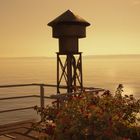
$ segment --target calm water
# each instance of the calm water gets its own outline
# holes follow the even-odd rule
[[[140,98],[140,56],[101,56],[87,57],[83,58],[83,65],[84,85],[87,86],[101,87],[102,88],[108,89],[114,92],[116,88],[120,83],[124,85],[124,92],[128,94],[134,94],[136,98]],[[37,83],[56,84],[56,59],[54,58],[0,58],[0,85],[9,84],[16,84],[33,83]],[[26,111],[22,111],[7,113],[0,113],[0,124],[10,122],[14,122],[23,119],[37,118],[36,113],[32,110],[28,110]],[[0,101],[0,110],[9,109],[20,107],[31,106],[39,104],[39,99],[33,98],[29,99],[25,99],[11,100]],[[37,87],[23,87],[21,88],[14,88],[0,89],[0,97],[5,97],[21,95],[38,94],[40,89]],[[45,88],[45,94],[48,95],[55,93],[57,89],[49,88]],[[48,100],[46,103],[50,103]]]

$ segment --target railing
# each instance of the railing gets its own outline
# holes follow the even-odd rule
[[[44,91],[45,93],[44,88],[45,87],[55,87],[56,89],[57,85],[47,84],[41,84],[33,83],[31,84],[25,84],[9,85],[0,85],[0,88],[10,88],[21,87],[38,86],[40,89],[40,95],[30,95],[22,96],[8,97],[4,97],[0,98],[0,100],[8,100],[17,99],[26,98],[30,98],[35,97],[40,98],[40,107],[43,108],[45,107],[45,100],[46,98],[51,99],[57,99],[63,97],[67,94],[69,93],[57,94],[55,94],[51,96],[45,96]],[[0,110],[0,113],[10,112],[14,111],[25,110],[34,108],[34,106],[31,106],[27,107],[19,108],[4,110]],[[86,87],[84,88],[85,92],[100,92],[104,91],[104,89],[98,88]],[[66,86],[61,86],[60,88],[64,89],[68,88]],[[72,94],[74,93],[70,93],[68,94]]]
[[[0,100],[7,100],[18,99],[27,98],[31,98],[35,97],[40,98],[40,107],[43,108],[45,107],[45,103],[44,102],[46,98],[51,99],[52,99],[51,97],[47,96],[44,95],[44,88],[47,87],[55,87],[56,89],[56,85],[46,84],[38,84],[34,83],[32,84],[24,84],[8,85],[0,85],[0,88],[10,88],[21,87],[38,86],[40,89],[40,95],[29,95],[23,96],[7,97],[1,97]],[[3,113],[15,111],[25,110],[34,108],[34,106],[28,106],[30,107],[15,108],[14,109],[0,110],[0,113]],[[60,87],[65,89],[66,87],[64,86]]]

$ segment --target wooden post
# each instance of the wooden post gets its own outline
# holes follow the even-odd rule
[[[42,110],[43,110],[45,106],[44,103],[44,87],[42,83],[40,86],[40,106]],[[41,120],[43,120],[43,113],[41,113]]]
[[[72,82],[74,83],[74,87],[73,88],[75,93],[76,91],[76,85],[77,87],[76,78],[76,70],[77,72],[76,65],[76,60],[74,56],[71,57],[73,57],[72,61],[73,69],[74,73],[73,71],[73,77]]]
[[[67,87],[68,85],[67,90],[68,93],[72,93],[72,54],[67,54],[67,78],[68,84]]]
[[[59,88],[60,85],[59,80],[59,62],[60,60],[58,52],[57,54],[57,94],[59,94],[60,93]]]
[[[82,53],[80,53],[80,75],[81,81],[81,85],[80,86],[82,92],[83,90],[83,78],[82,65]]]

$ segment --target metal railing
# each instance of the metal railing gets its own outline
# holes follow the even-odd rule
[[[44,88],[47,87],[51,87],[56,88],[57,86],[58,85],[47,84],[43,84],[33,83],[31,84],[24,84],[8,85],[0,85],[0,89],[3,88],[9,88],[22,87],[37,86],[38,86],[40,90],[40,94],[39,92],[40,95],[30,95],[22,96],[6,97],[0,97],[0,101],[3,100],[21,99],[24,98],[31,98],[35,97],[40,98],[40,107],[43,108],[45,107],[45,101],[46,97],[48,99],[57,99],[63,97],[67,94],[72,94],[74,93],[69,93],[55,94],[51,96],[45,96],[44,92],[45,94],[45,92]],[[14,111],[25,110],[34,108],[34,106],[28,106],[30,107],[14,108],[15,109],[0,110],[0,113],[10,112]],[[100,92],[104,91],[104,89],[98,88],[88,87],[84,87],[84,91],[85,90],[84,92],[94,92],[94,93],[96,92]],[[66,86],[61,86],[60,88],[64,89],[68,88]]]
[[[10,88],[21,87],[38,86],[40,89],[40,95],[30,95],[22,96],[8,97],[0,97],[0,100],[8,100],[17,99],[26,98],[30,98],[35,97],[40,98],[40,107],[43,108],[45,107],[45,103],[44,102],[45,98],[51,99],[51,97],[47,96],[44,95],[44,88],[47,87],[56,87],[54,88],[58,87],[56,85],[46,84],[39,84],[34,83],[30,84],[23,84],[9,85],[0,85],[0,89],[3,88]],[[17,108],[5,110],[0,110],[0,113],[2,113],[16,111],[30,109],[34,108],[34,106],[30,106],[30,107]],[[63,88],[67,88],[64,86],[60,87]]]

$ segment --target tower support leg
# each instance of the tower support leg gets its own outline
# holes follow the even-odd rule
[[[62,85],[65,86],[66,86],[68,94],[69,93],[76,92],[80,89],[81,92],[83,89],[83,83],[82,66],[82,53],[74,54],[71,53],[67,54],[63,54],[57,53],[57,93],[60,93],[60,89]],[[62,56],[64,57],[61,57]]]

